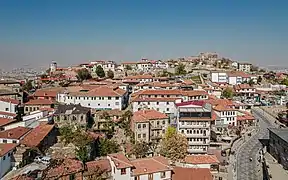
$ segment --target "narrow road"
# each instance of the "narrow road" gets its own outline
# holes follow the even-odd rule
[[[258,132],[245,143],[241,146],[238,153],[237,154],[237,179],[240,180],[258,180],[262,178],[261,164],[258,161],[259,156],[259,152],[262,147],[261,143],[260,143],[259,139],[261,139],[268,135],[268,130],[267,128],[271,127],[275,127],[273,123],[271,123],[275,121],[272,118],[262,110],[258,108],[253,108],[252,112],[256,119],[259,119],[259,128]],[[249,161],[251,157],[252,161]]]

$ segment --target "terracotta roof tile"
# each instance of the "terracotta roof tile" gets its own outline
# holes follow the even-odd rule
[[[153,76],[151,75],[138,75],[134,76],[128,76],[124,78],[125,80],[130,79],[153,79]]]
[[[72,92],[70,93],[71,95],[80,96],[99,97],[118,97],[123,96],[126,92],[126,91],[118,87],[106,86],[99,86],[92,89],[91,89],[87,92]]]
[[[20,102],[20,101],[15,99],[9,98],[0,98],[0,101],[6,102],[18,105]]]
[[[174,174],[172,176],[172,180],[213,180],[212,175],[210,171],[210,169],[204,168],[188,168],[178,167],[174,167],[173,170]]]
[[[180,98],[141,98],[137,97],[133,99],[132,102],[174,102],[179,99],[182,99]]]
[[[216,164],[220,163],[216,156],[214,155],[188,155],[190,156],[186,156],[185,161],[184,159],[185,163],[192,164]]]
[[[167,116],[167,115],[158,111],[152,109],[150,110],[141,110],[134,113],[132,119],[133,122],[146,122],[150,120],[163,119],[169,118]]]
[[[206,91],[202,90],[194,90],[190,91],[184,91],[184,95],[191,96],[202,96],[207,95],[208,97],[208,93]]]
[[[0,143],[0,157],[4,156],[6,154],[11,150],[15,148],[17,145],[18,144],[10,143]]]
[[[154,173],[159,172],[168,171],[173,169],[170,169],[168,160],[166,159],[162,156],[156,156],[154,157],[137,159],[130,162],[134,165],[135,169],[132,170],[132,174],[135,176],[146,174]]]
[[[19,127],[14,128],[3,131],[0,131],[0,138],[9,139],[18,139],[18,140],[23,136],[28,133],[31,129],[30,128],[22,127],[19,126]]]
[[[18,115],[15,113],[8,112],[0,111],[0,115],[8,116],[12,117],[16,117]]]
[[[83,171],[83,167],[82,164],[79,160],[71,159],[64,159],[63,162],[62,162],[55,166],[51,168],[46,171],[45,170],[46,178],[51,179],[55,179],[72,174]]]
[[[30,147],[37,147],[46,136],[51,132],[54,127],[54,125],[44,124],[40,124],[40,125],[30,131],[20,142],[20,143]]]
[[[29,100],[29,101],[24,104],[26,105],[51,105],[55,103],[54,101],[47,99],[31,99],[33,100]]]
[[[85,176],[89,175],[93,175],[94,173],[99,171],[99,170],[107,172],[110,172],[111,171],[111,167],[108,159],[100,159],[98,160],[90,161],[86,163],[87,169],[84,173]]]
[[[57,94],[65,88],[50,88],[48,89],[40,89],[36,90],[36,92],[34,94],[35,97],[52,97],[56,98]]]
[[[123,152],[119,152],[119,153],[110,154],[108,155],[114,163],[115,164],[117,169],[126,168],[133,167],[133,165],[130,161],[124,154]]]
[[[183,94],[181,90],[144,90],[139,93],[141,95],[181,95]]]
[[[2,118],[0,118],[0,127],[7,125],[11,123],[13,123],[17,121],[16,119]]]
[[[229,108],[231,107],[220,105],[218,105],[212,108],[217,111],[235,111],[235,109]]]

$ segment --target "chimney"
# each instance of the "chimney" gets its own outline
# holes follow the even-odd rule
[[[9,132],[8,135],[8,137],[11,137],[13,133],[11,132]]]

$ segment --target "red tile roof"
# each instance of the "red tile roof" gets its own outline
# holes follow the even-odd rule
[[[132,172],[133,176],[137,176],[140,175],[153,173],[166,171],[173,170],[171,169],[170,169],[168,160],[162,156],[156,156],[154,157],[137,159],[130,162],[134,165],[135,169],[132,170]]]
[[[17,144],[9,143],[0,143],[0,157],[4,156],[6,154],[17,146]]]
[[[16,119],[2,118],[0,118],[0,127],[7,125],[11,123],[13,123],[17,121]]]
[[[40,124],[40,125],[30,131],[20,142],[20,143],[30,147],[37,147],[46,136],[51,132],[54,127],[54,125],[44,124]]]
[[[227,106],[222,105],[218,105],[212,108],[216,111],[235,111],[235,109],[233,109]]]
[[[102,171],[109,172],[111,171],[111,167],[108,159],[100,159],[98,160],[90,161],[86,163],[87,170],[85,171],[85,175],[93,175],[94,173],[99,171],[100,170]]]
[[[187,156],[186,156],[184,161],[186,162],[184,163],[193,164],[218,164],[220,163],[216,156],[214,155],[189,155]]]
[[[197,101],[189,101],[178,103],[175,105],[179,107],[180,106],[195,105],[199,106],[203,106],[205,103],[205,101],[201,100]]]
[[[183,95],[192,96],[202,96],[207,95],[208,97],[208,93],[206,91],[202,90],[194,90],[190,91],[183,91]]]
[[[125,80],[130,79],[153,79],[153,76],[151,75],[138,75],[134,76],[128,76],[124,78]]]
[[[8,116],[12,117],[16,117],[18,115],[15,113],[8,112],[0,111],[0,115]]]
[[[140,92],[139,91],[139,95],[181,95],[183,94],[181,90],[144,90]]]
[[[0,101],[6,102],[18,105],[20,102],[20,101],[15,99],[9,98],[0,98]]]
[[[51,105],[55,103],[54,101],[47,99],[31,99],[33,100],[29,100],[29,101],[24,104],[26,105]]]
[[[210,169],[204,168],[188,168],[178,167],[174,167],[173,170],[174,174],[172,176],[172,180],[213,180],[212,175],[210,171]]]
[[[174,102],[179,99],[182,99],[180,98],[141,98],[137,97],[133,99],[132,102]]]
[[[160,112],[153,109],[149,110],[142,110],[138,111],[133,114],[132,120],[134,123],[137,122],[146,122],[150,120],[163,119],[164,119],[168,118],[166,114]]]
[[[40,89],[36,90],[36,92],[34,94],[35,97],[51,97],[56,98],[57,94],[64,89],[62,88],[52,88],[48,89]]]
[[[19,126],[19,127],[14,128],[3,131],[0,131],[0,138],[9,139],[18,139],[18,140],[23,136],[28,133],[31,129],[30,128],[22,127]]]
[[[130,161],[124,154],[123,152],[119,152],[119,153],[110,154],[108,155],[114,163],[117,169],[126,168],[133,167],[133,165]]]
[[[119,97],[123,96],[126,92],[126,91],[118,87],[106,86],[97,86],[92,89],[91,89],[87,92],[72,92],[70,93],[71,95],[80,96],[99,97]]]
[[[59,163],[59,165],[57,165],[51,168],[44,172],[46,176],[44,176],[48,179],[58,179],[58,178],[79,172],[83,171],[83,166],[81,162],[81,161],[73,159],[64,159],[63,162]]]

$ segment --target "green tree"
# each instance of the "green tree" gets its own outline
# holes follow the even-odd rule
[[[106,156],[107,154],[116,153],[120,151],[120,148],[116,141],[115,141],[111,139],[102,138],[101,140],[100,138],[99,150],[100,156]]]
[[[130,65],[126,65],[125,68],[125,70],[132,70],[132,67]]]
[[[252,79],[251,78],[248,82],[248,83],[250,86],[254,85],[254,80]]]
[[[281,84],[284,85],[288,86],[288,78],[284,78],[286,79],[282,80]]]
[[[114,77],[114,72],[113,71],[109,69],[107,72],[107,77],[111,79],[115,78]]]
[[[87,80],[92,78],[91,74],[90,73],[87,69],[82,69],[77,71],[77,76],[76,76],[79,81],[82,81]]]
[[[60,140],[64,142],[66,145],[71,143],[73,142],[74,134],[73,130],[71,126],[64,126],[60,128],[59,127],[59,131],[61,136],[60,135]]]
[[[229,87],[228,87],[222,92],[222,96],[225,98],[229,98],[228,99],[233,97],[234,93],[233,94],[233,89]]]
[[[258,84],[262,82],[262,76],[258,76],[257,81]]]
[[[187,73],[185,69],[185,65],[181,63],[176,67],[176,71],[175,74],[178,75],[185,75]]]
[[[161,143],[161,145],[160,154],[172,160],[173,161],[182,160],[186,157],[187,153],[188,144],[187,139],[185,136],[177,132],[175,128],[169,126],[164,137]]]
[[[96,72],[97,76],[101,78],[105,77],[105,73],[103,69],[99,64],[96,68]]]
[[[133,146],[132,151],[132,155],[133,153],[136,157],[137,158],[143,158],[147,156],[149,151],[149,144],[143,141],[144,142],[136,142]]]
[[[23,90],[28,91],[28,92],[33,89],[32,80],[28,80],[23,86]]]

